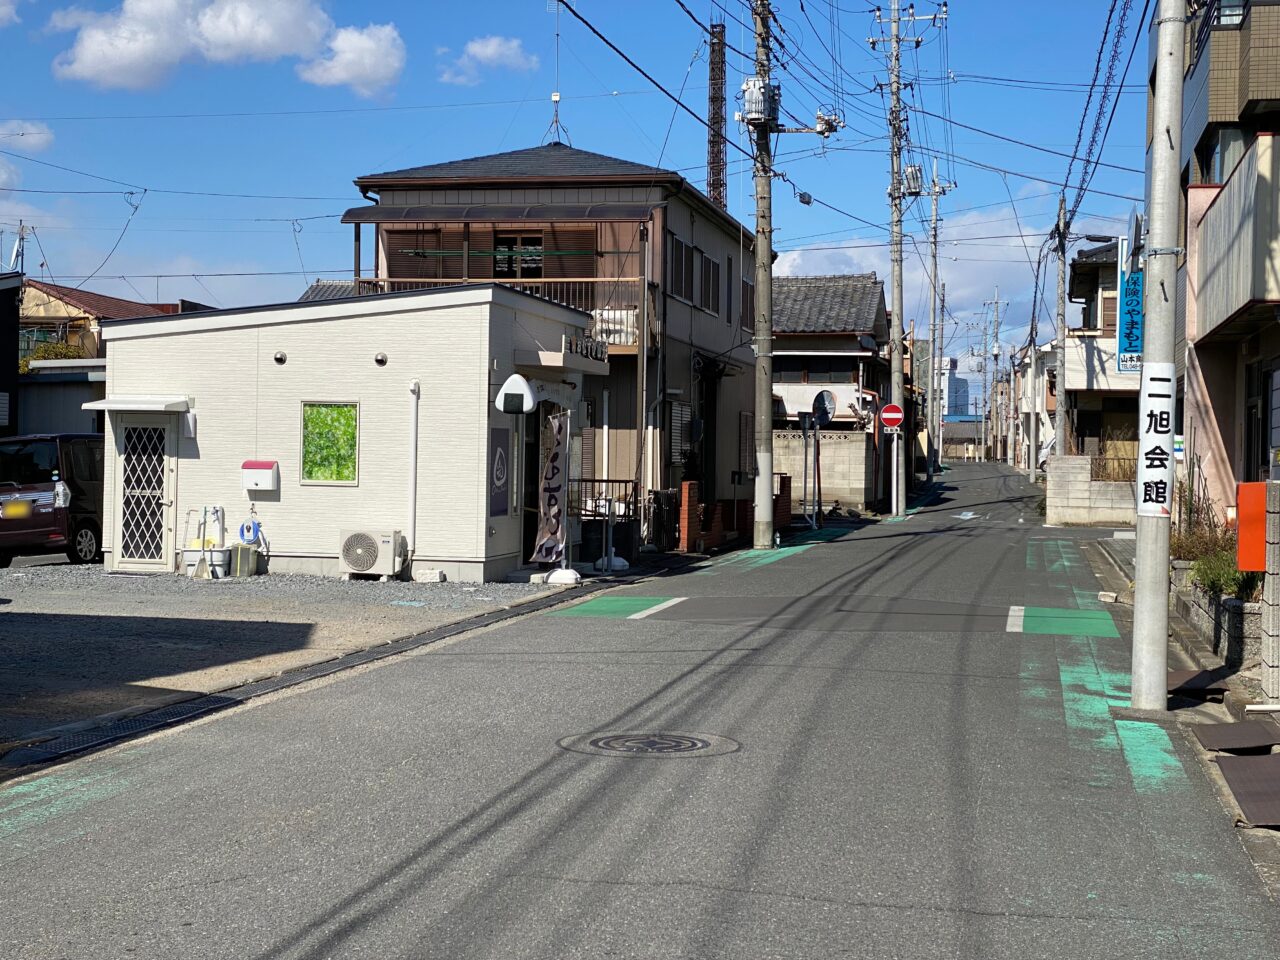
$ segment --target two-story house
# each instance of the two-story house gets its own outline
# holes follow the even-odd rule
[[[1134,470],[1136,460],[1139,372],[1120,369],[1117,339],[1118,298],[1117,241],[1079,250],[1071,260],[1067,293],[1072,302],[1082,306],[1078,326],[1068,325],[1065,354],[1064,414],[1067,418],[1068,452],[1112,461],[1111,472]]]
[[[1280,30],[1280,6],[1262,2],[1213,0],[1200,8],[1186,31],[1182,153],[1185,220],[1176,299],[1177,365],[1180,384],[1178,427],[1185,439],[1187,488],[1213,504],[1220,518],[1235,506],[1235,482],[1265,479],[1280,443],[1280,209],[1280,75],[1276,68]]]
[[[753,234],[676,172],[552,143],[538,147],[361,176],[354,183],[371,203],[348,210],[343,221],[354,225],[354,279],[357,291],[371,293],[496,281],[591,314],[588,343],[568,345],[574,350],[607,351],[610,372],[573,404],[583,430],[581,458],[585,489],[622,498],[645,519],[647,538],[667,540],[671,531],[657,529],[674,511],[650,511],[651,493],[676,489],[682,479],[699,480],[703,502],[751,501],[753,486]],[[741,504],[726,504],[725,518],[742,517]],[[533,448],[525,463],[541,462]]]
[[[773,346],[774,442],[775,470],[792,475],[793,502],[800,503],[806,442],[799,428],[801,415],[813,411],[815,396],[827,390],[835,397],[834,416],[822,433],[822,502],[828,511],[838,500],[841,508],[864,509],[881,501],[887,488],[889,463],[877,413],[888,398],[889,369],[886,355],[889,333],[883,282],[873,274],[821,276],[776,276],[773,280]]]

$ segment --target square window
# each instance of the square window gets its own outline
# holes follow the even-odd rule
[[[303,402],[302,407],[302,450],[300,480],[303,484],[358,485],[358,403]]]

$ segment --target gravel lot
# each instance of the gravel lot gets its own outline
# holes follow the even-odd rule
[[[61,565],[21,566],[0,571],[0,654],[7,668],[0,672],[0,749],[34,738],[49,728],[86,721],[105,714],[139,712],[202,693],[212,692],[411,634],[472,615],[517,604],[551,590],[543,585],[379,582],[281,575],[202,582],[178,576],[107,575],[101,567]]]

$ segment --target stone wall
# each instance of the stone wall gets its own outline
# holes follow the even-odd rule
[[[1136,515],[1133,484],[1128,482],[1091,481],[1091,462],[1089,456],[1053,456],[1048,461],[1046,489],[1046,523],[1050,525],[1132,526]]]
[[[874,490],[874,449],[871,436],[862,430],[844,431],[825,431],[821,431],[822,506],[828,511],[837,500],[841,509],[864,511],[877,500]],[[799,514],[804,472],[804,438],[799,430],[776,430],[774,434],[774,470],[791,476],[791,498],[795,511]],[[809,456],[813,454],[813,435],[811,431],[809,441]],[[809,481],[811,493],[813,481],[811,460]]]

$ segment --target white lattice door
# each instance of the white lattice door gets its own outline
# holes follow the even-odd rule
[[[173,460],[171,447],[174,437],[174,425],[168,416],[121,415],[116,426],[116,445],[117,451],[115,548],[118,568],[132,570],[172,570],[174,562],[173,483]]]

